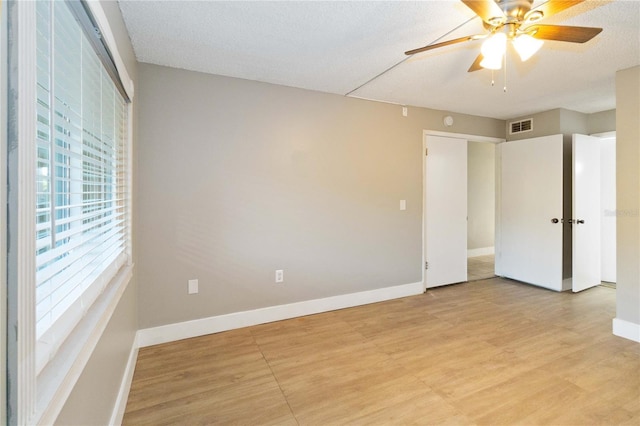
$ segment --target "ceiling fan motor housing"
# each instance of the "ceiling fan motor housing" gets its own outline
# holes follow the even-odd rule
[[[494,0],[503,13],[503,16],[493,16],[485,20],[485,22],[489,27],[493,27],[494,31],[505,25],[511,27],[510,31],[514,31],[529,18],[529,13],[533,4],[533,0]],[[536,14],[535,21],[543,17],[541,16],[537,16]]]
[[[497,18],[497,19],[503,21],[500,23],[520,23],[525,20],[527,13],[532,9],[533,0],[495,0],[498,5],[502,10],[506,17],[506,22],[504,17],[500,17],[492,18],[492,20]]]

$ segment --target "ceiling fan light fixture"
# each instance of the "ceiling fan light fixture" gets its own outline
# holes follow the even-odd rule
[[[502,65],[502,55],[498,55],[496,56],[484,56],[482,60],[479,65],[484,68],[486,69],[490,69],[495,70],[501,69]]]
[[[501,32],[494,34],[484,41],[481,48],[481,51],[483,58],[479,65],[484,68],[496,70],[502,68],[502,59],[506,49],[507,35]]]
[[[526,61],[532,56],[541,48],[544,43],[543,41],[535,38],[527,34],[522,34],[513,39],[513,44],[515,49],[519,55],[522,61]]]
[[[481,49],[481,53],[486,57],[495,57],[503,55],[506,50],[507,35],[501,32],[499,32],[494,34],[488,38],[483,43]]]

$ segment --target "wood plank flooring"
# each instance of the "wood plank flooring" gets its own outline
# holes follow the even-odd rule
[[[507,280],[495,278],[429,290],[426,294],[179,341],[140,349],[124,419],[124,425],[224,424],[247,425],[381,425],[394,424],[589,425],[640,424],[640,344],[611,335],[611,329],[615,311],[615,290],[599,286],[578,294],[557,293]]]
[[[491,255],[484,255],[467,258],[468,281],[475,281],[480,279],[484,279],[491,278],[495,276],[495,257],[492,253]]]

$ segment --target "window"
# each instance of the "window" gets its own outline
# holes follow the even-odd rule
[[[53,424],[96,345],[132,275],[130,224],[130,147],[133,85],[115,46],[106,16],[100,2],[39,0],[35,2],[15,1],[7,3],[7,24],[1,31],[7,31],[7,146],[7,368],[8,382],[17,384],[8,388],[8,424]]]
[[[126,148],[127,110],[125,102],[66,3],[40,1],[36,3],[37,23],[37,62],[36,201],[36,337],[38,342],[36,374],[41,370],[62,341],[70,332],[103,289],[107,282],[126,261]]]

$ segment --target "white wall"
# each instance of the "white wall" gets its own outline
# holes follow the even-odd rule
[[[495,161],[495,145],[491,143],[484,143],[468,141],[468,220],[467,247],[471,255],[483,252],[478,249],[493,249],[495,237]]]

